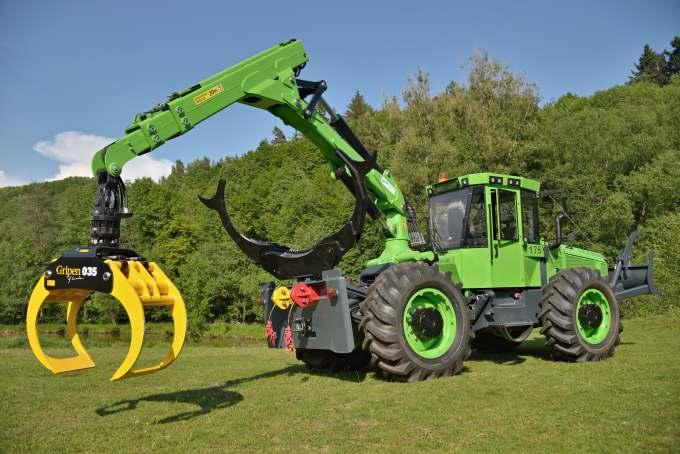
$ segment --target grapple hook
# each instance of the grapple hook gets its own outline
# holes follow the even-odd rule
[[[226,183],[224,179],[219,180],[215,194],[212,198],[199,197],[202,203],[217,212],[224,228],[244,254],[268,272],[280,279],[288,279],[298,276],[318,274],[323,270],[331,269],[338,263],[345,253],[353,247],[359,239],[363,230],[368,201],[364,180],[365,174],[372,168],[370,163],[353,161],[340,150],[336,150],[336,154],[349,171],[352,183],[351,191],[355,198],[353,214],[337,232],[324,238],[312,248],[300,250],[295,249],[269,241],[262,241],[249,238],[241,234],[234,225],[228,213],[224,194]]]

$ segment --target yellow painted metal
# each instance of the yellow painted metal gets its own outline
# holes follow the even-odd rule
[[[119,368],[112,377],[112,381],[119,379],[151,373],[163,369],[176,360],[180,353],[184,343],[187,329],[187,319],[186,308],[180,293],[158,266],[152,262],[148,262],[149,271],[139,262],[130,261],[125,269],[127,276],[121,271],[121,262],[107,261],[113,272],[114,286],[111,294],[119,300],[125,307],[125,302],[118,296],[123,294],[131,301],[137,300],[140,304],[132,304],[130,309],[126,308],[129,316],[134,311],[141,310],[141,318],[135,322],[130,316],[131,328],[131,345],[127,356]],[[143,340],[144,324],[143,306],[166,306],[170,307],[174,328],[174,336],[169,351],[160,363],[156,365],[139,369],[132,369],[139,356]]]
[[[290,295],[290,289],[284,286],[280,286],[276,288],[272,295],[272,300],[275,305],[279,308],[284,310],[288,308],[292,302]]]
[[[27,312],[27,335],[31,349],[41,364],[54,373],[66,372],[94,367],[94,363],[84,347],[76,330],[76,317],[82,303],[92,291],[79,289],[57,290],[49,291],[45,289],[44,278],[42,276],[32,293]],[[77,355],[69,358],[55,358],[48,355],[44,352],[39,342],[37,324],[41,307],[48,303],[67,303],[67,328],[66,332]]]
[[[124,360],[111,378],[111,381],[150,373],[163,369],[178,358],[185,341],[187,326],[186,308],[180,293],[174,285],[156,264],[152,262],[148,263],[148,270],[142,263],[135,261],[128,261],[124,267],[121,261],[106,260],[112,272],[112,289],[110,294],[122,304],[129,318],[131,335],[129,348]],[[30,346],[37,359],[54,374],[94,367],[94,363],[83,346],[76,329],[77,314],[84,300],[90,295],[91,291],[82,289],[46,290],[43,276],[33,291],[28,307],[27,318],[27,332]],[[145,306],[164,306],[169,308],[173,320],[174,334],[169,351],[160,363],[153,366],[136,369],[132,369],[139,358],[143,345],[145,320],[144,311]],[[77,355],[70,358],[54,358],[44,353],[39,341],[37,325],[41,307],[47,303],[67,303],[67,334]]]

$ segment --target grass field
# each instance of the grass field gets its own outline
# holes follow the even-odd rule
[[[542,338],[532,338],[512,354],[473,354],[461,376],[407,385],[382,381],[373,372],[327,375],[310,373],[288,353],[247,342],[242,347],[188,346],[175,364],[158,374],[112,383],[107,380],[127,350],[123,343],[88,349],[98,366],[87,371],[58,376],[50,375],[21,343],[0,347],[1,375],[0,452],[176,452],[313,451],[443,451],[584,452],[680,452],[680,319],[625,320],[625,330],[615,358],[599,363],[577,364],[555,363],[547,359]],[[158,343],[146,351],[145,359],[162,356],[164,349]]]

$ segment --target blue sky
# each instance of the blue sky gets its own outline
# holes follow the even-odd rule
[[[463,66],[476,50],[483,50],[537,84],[544,103],[569,92],[584,95],[625,82],[645,43],[658,50],[668,47],[673,36],[680,34],[680,1],[469,2],[383,1],[302,2],[150,1],[33,1],[0,1],[0,185],[38,181],[87,172],[89,157],[108,138],[117,139],[134,115],[163,100],[168,93],[187,86],[276,43],[294,36],[303,40],[311,59],[302,77],[313,80],[323,78],[330,84],[326,98],[342,112],[354,91],[359,89],[371,104],[378,106],[385,96],[400,95],[408,74],[420,67],[429,73],[434,91],[442,90],[450,80],[465,81]],[[190,133],[165,145],[129,170],[125,177],[162,174],[175,158],[186,161],[205,156],[215,159],[253,149],[262,138],[270,137],[277,120],[266,113],[236,105],[209,120]]]

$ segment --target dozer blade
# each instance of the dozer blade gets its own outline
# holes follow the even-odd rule
[[[125,358],[111,378],[112,381],[158,371],[166,367],[178,358],[184,343],[187,327],[186,307],[178,290],[156,264],[139,260],[101,259],[97,254],[96,248],[83,248],[66,254],[49,265],[47,270],[34,289],[28,305],[27,318],[27,332],[30,346],[35,356],[44,366],[55,374],[94,367],[94,363],[85,349],[77,332],[77,314],[84,300],[94,291],[110,294],[120,302],[126,311],[130,322],[130,346]],[[143,347],[145,325],[144,306],[165,306],[170,309],[174,327],[174,336],[168,353],[157,365],[133,370]],[[42,306],[49,303],[68,303],[66,333],[77,355],[69,358],[54,358],[44,352],[39,340],[37,323]]]
[[[659,290],[655,286],[653,278],[653,251],[648,254],[646,263],[643,265],[632,265],[632,249],[638,234],[638,230],[634,230],[629,236],[623,249],[619,252],[615,266],[609,270],[609,284],[614,291],[617,299],[620,300],[646,294],[660,294]]]

